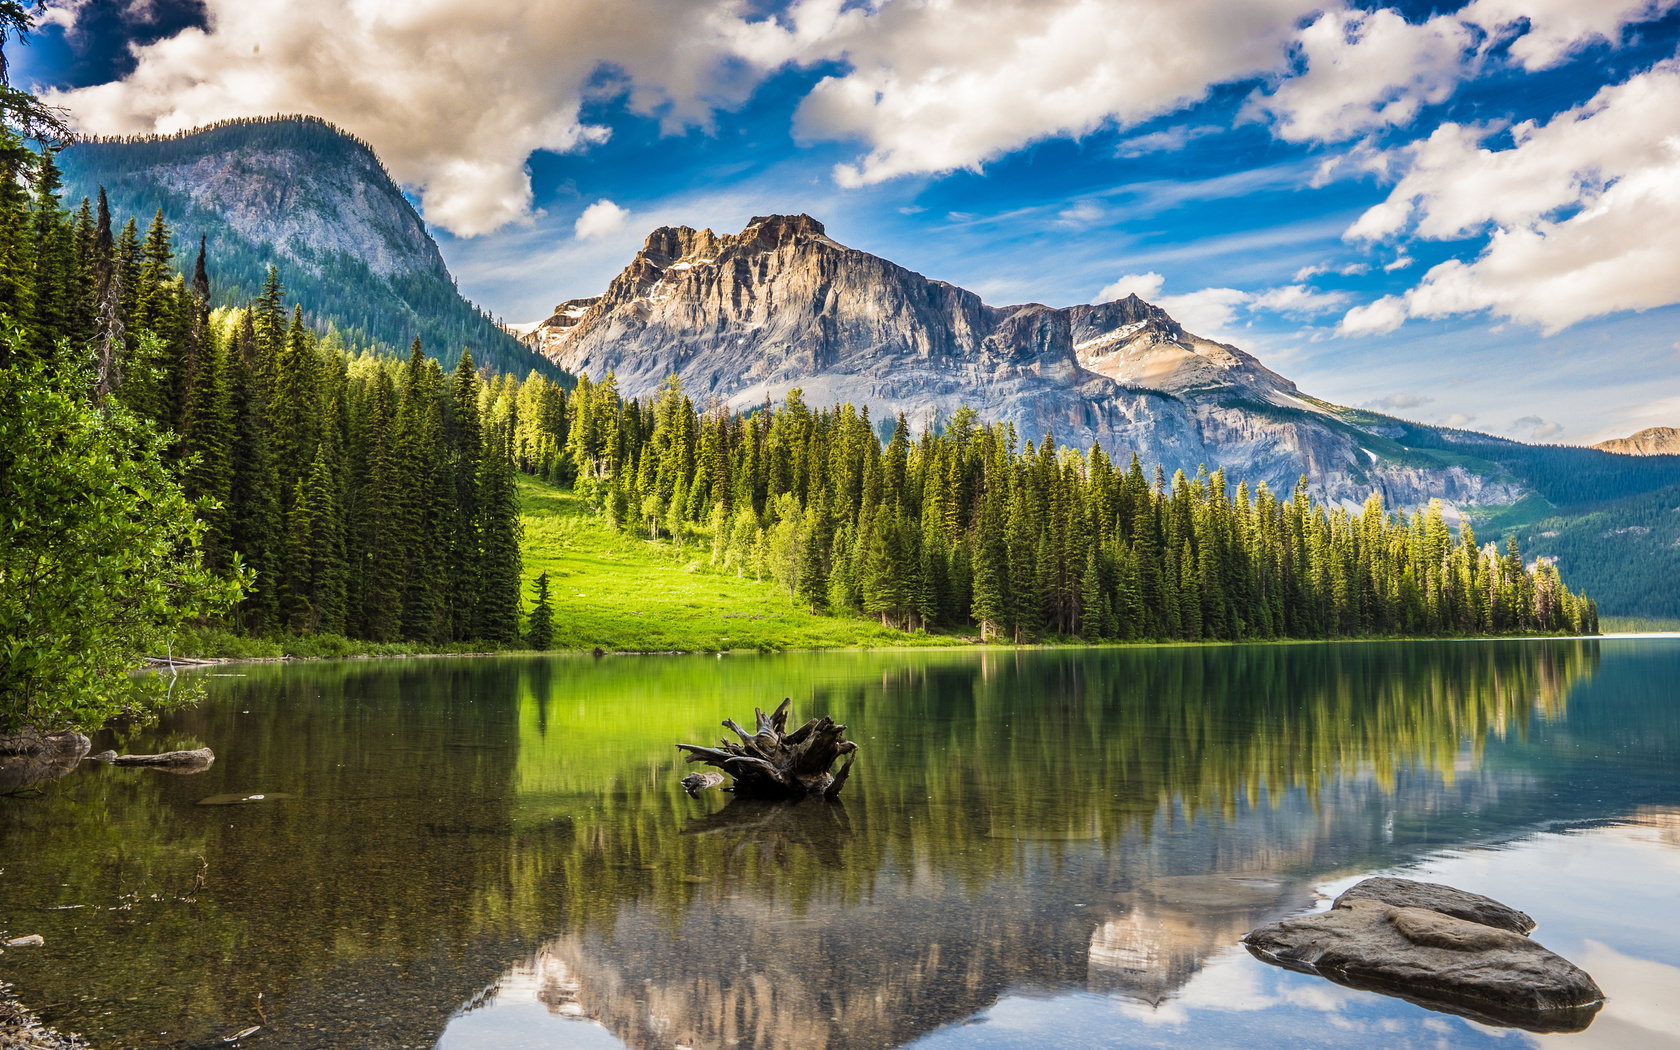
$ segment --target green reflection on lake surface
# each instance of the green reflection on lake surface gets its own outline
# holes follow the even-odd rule
[[[553,1014],[596,1018],[610,1037],[633,1046],[897,1046],[1022,989],[1075,990],[1160,1003],[1255,923],[1312,906],[1312,882],[1528,833],[1542,822],[1603,820],[1680,802],[1670,757],[1680,726],[1668,683],[1680,679],[1680,645],[1665,641],[1523,641],[1104,649],[1083,651],[387,661],[221,668],[205,703],[124,744],[130,752],[203,742],[219,759],[202,775],[86,765],[39,793],[0,799],[0,926],[10,934],[43,933],[47,947],[0,955],[0,973],[55,1024],[92,1035],[101,1046],[200,1046],[265,1020],[263,1046],[418,1046],[434,1044],[453,1014],[519,982]],[[849,725],[861,753],[841,806],[762,807],[715,792],[688,799],[675,743],[713,740],[723,716],[740,718],[791,695],[797,719],[826,713]],[[197,806],[198,800],[230,792],[292,796],[235,806]]]

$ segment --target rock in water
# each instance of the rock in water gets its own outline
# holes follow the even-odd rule
[[[1349,987],[1398,996],[1425,1007],[1489,1023],[1540,1032],[1564,1032],[1584,1030],[1602,1005],[1603,993],[1586,972],[1515,930],[1473,921],[1430,908],[1387,903],[1370,895],[1385,893],[1398,899],[1433,900],[1456,908],[1468,902],[1508,922],[1514,915],[1533,928],[1527,916],[1489,899],[1430,884],[1391,885],[1404,881],[1384,879],[1363,895],[1343,894],[1329,911],[1282,921],[1252,931],[1243,942],[1258,959],[1294,970],[1322,976]]]
[[[1400,908],[1424,908],[1470,922],[1527,935],[1537,925],[1530,916],[1490,898],[1439,884],[1383,877],[1367,878],[1336,898],[1333,907],[1343,907],[1345,903],[1361,899],[1374,900]]]
[[[721,773],[691,773],[683,777],[680,784],[691,797],[697,797],[700,792],[722,784],[724,779]]]

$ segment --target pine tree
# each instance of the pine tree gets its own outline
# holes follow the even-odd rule
[[[244,327],[236,350],[230,352],[229,415],[233,423],[229,509],[230,545],[255,573],[255,584],[239,608],[238,623],[250,634],[261,636],[280,627],[280,582],[284,525],[278,492],[279,480],[273,464],[264,385],[252,369],[247,355],[252,351],[249,326]]]
[[[1007,562],[995,518],[989,505],[983,505],[976,526],[976,533],[972,558],[972,594],[971,605],[973,619],[980,625],[982,641],[996,636],[1007,618],[1008,612],[1003,582],[1007,571]]]
[[[331,453],[337,442],[323,442],[318,448],[304,487],[304,502],[309,507],[310,529],[306,548],[299,554],[307,563],[309,617],[308,629],[325,633],[343,633],[346,620],[346,584],[345,543],[335,466]]]
[[[822,611],[827,602],[828,579],[823,562],[823,538],[817,509],[814,505],[807,510],[801,529],[800,547],[796,587],[798,596],[808,605],[813,616]]]
[[[1105,635],[1104,622],[1111,613],[1105,615],[1106,597],[1101,587],[1096,549],[1094,548],[1088,553],[1086,566],[1081,578],[1081,601],[1080,636],[1086,640],[1097,640]]]
[[[553,642],[553,612],[549,584],[549,576],[545,571],[535,579],[537,591],[525,638],[527,644],[530,648],[542,651],[550,649]]]
[[[72,299],[75,288],[74,246],[70,229],[58,201],[61,178],[51,150],[43,150],[36,165],[30,236],[34,283],[31,295],[32,309],[30,317],[31,349],[39,359],[49,361],[55,359],[58,340],[71,336],[71,322],[76,309]]]
[[[510,643],[517,639],[520,596],[521,563],[520,542],[522,535],[509,436],[503,429],[488,432],[480,472],[482,558],[476,636],[492,642]]]

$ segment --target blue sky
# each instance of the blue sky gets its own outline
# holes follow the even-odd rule
[[[173,130],[229,116],[314,111],[372,141],[422,209],[466,294],[512,321],[536,321],[560,300],[599,293],[656,225],[683,224],[733,233],[757,213],[809,211],[839,240],[980,293],[988,302],[1068,304],[1137,291],[1201,334],[1238,344],[1318,397],[1529,440],[1583,442],[1680,421],[1680,5],[1674,0],[1482,0],[1450,8],[1197,0],[1018,0],[744,3],[439,0],[423,5],[287,0],[88,0],[50,5],[34,47],[18,55],[17,79],[48,91],[91,131]]]

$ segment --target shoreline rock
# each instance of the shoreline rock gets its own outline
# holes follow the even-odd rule
[[[52,1029],[41,1026],[38,1016],[18,1001],[10,984],[0,981],[0,1046],[20,1050],[89,1050],[89,1044],[76,1033],[62,1034]]]
[[[12,793],[45,781],[58,779],[72,771],[84,759],[91,747],[89,737],[70,731],[45,733],[30,728],[16,734],[0,734],[0,793]]]
[[[1603,1004],[1603,992],[1586,972],[1525,936],[1535,923],[1527,915],[1491,899],[1444,886],[1393,879],[1371,879],[1339,896],[1330,910],[1273,923],[1250,932],[1243,943],[1259,960],[1296,971],[1320,976],[1351,988],[1396,996],[1432,1010],[1460,1015],[1485,1023],[1543,1033],[1585,1030]],[[1485,916],[1491,923],[1465,918],[1466,914]]]

